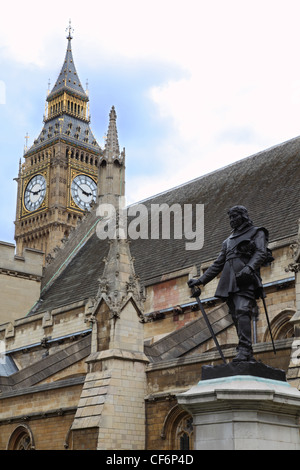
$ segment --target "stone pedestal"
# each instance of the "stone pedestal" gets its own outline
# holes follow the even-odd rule
[[[194,448],[198,450],[300,450],[299,426],[300,406],[300,392],[285,381],[276,380],[246,375],[236,375],[234,376],[203,380],[186,392],[177,396],[178,401],[193,417],[193,423],[195,435]]]

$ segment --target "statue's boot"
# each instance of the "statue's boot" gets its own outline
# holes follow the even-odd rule
[[[252,351],[246,350],[242,348],[238,349],[237,347],[238,351],[238,352],[236,356],[234,357],[232,361],[235,362],[256,362],[256,361],[253,355]]]
[[[250,312],[242,311],[237,312],[236,319],[237,317],[237,331],[239,342],[237,349],[238,352],[236,356],[233,360],[233,362],[250,361],[255,361],[253,356],[252,343],[251,318]]]

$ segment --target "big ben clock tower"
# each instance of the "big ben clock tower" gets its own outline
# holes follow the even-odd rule
[[[17,249],[17,254],[22,254],[24,247],[35,248],[44,251],[46,256],[54,249],[76,224],[86,211],[90,210],[91,204],[96,201],[97,191],[98,166],[102,151],[90,129],[89,100],[87,92],[83,89],[76,70],[71,49],[72,29],[69,25],[67,38],[68,42],[65,59],[56,83],[47,96],[43,128],[40,134],[29,149],[25,149],[24,157],[25,161],[19,168],[16,218],[15,225],[15,237]]]

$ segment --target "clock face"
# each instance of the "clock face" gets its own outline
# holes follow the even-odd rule
[[[34,211],[38,209],[42,203],[45,197],[46,193],[46,181],[43,175],[38,174],[31,179],[26,187],[24,195],[24,202],[25,206],[28,211]]]
[[[82,174],[76,176],[73,180],[71,186],[71,191],[72,197],[74,201],[78,207],[84,210],[90,210],[90,205],[92,201],[96,202],[97,192],[97,185],[93,179],[86,175]]]

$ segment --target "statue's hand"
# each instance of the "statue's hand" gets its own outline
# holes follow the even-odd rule
[[[189,279],[187,283],[190,289],[191,288],[195,286],[199,285],[202,283],[198,280],[200,279]]]
[[[253,273],[253,270],[247,265],[239,272],[246,275],[249,275]]]
[[[249,266],[245,266],[240,272],[236,274],[236,279],[238,287],[245,287],[254,282],[253,272],[252,270]]]

